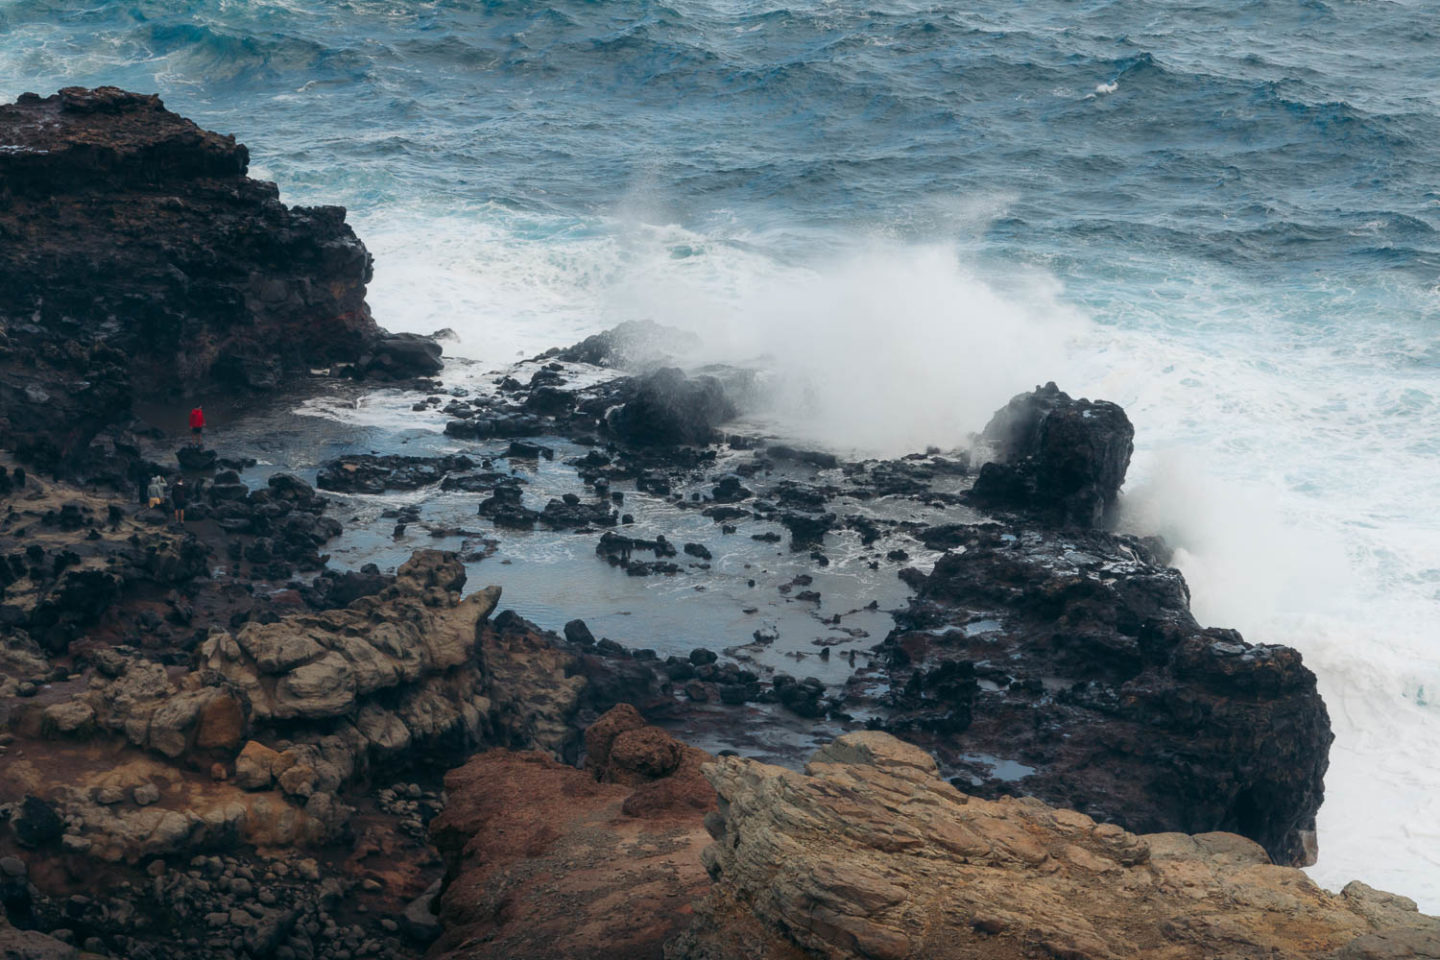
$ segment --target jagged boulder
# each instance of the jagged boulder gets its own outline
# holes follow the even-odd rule
[[[1071,530],[1064,533],[985,523],[949,531],[945,541],[955,549],[939,559],[930,574],[908,576],[917,594],[896,617],[896,627],[877,648],[878,659],[847,684],[846,707],[873,713],[878,726],[932,750],[959,785],[983,796],[1024,793],[1141,831],[1236,832],[1262,844],[1278,862],[1298,865],[1314,862],[1314,821],[1321,802],[1333,733],[1313,675],[1293,648],[1248,643],[1235,631],[1202,628],[1188,611],[1189,592],[1179,571],[1164,565],[1152,542],[1098,531]]]
[[[609,413],[608,423],[611,430],[621,441],[638,446],[669,446],[710,443],[714,438],[717,426],[735,417],[738,413],[719,380],[707,375],[690,378],[676,368],[663,368],[637,378],[631,385],[627,402]]]
[[[970,494],[973,503],[983,507],[1024,511],[1054,522],[1089,527],[1099,525],[1116,502],[1133,450],[1134,429],[1121,406],[1105,401],[1073,400],[1052,382],[1030,393],[1018,395],[996,413],[981,435],[981,444],[989,448],[994,458],[983,465]]]
[[[465,455],[451,455],[436,457],[361,454],[344,456],[323,463],[317,473],[317,486],[325,490],[353,493],[379,494],[387,490],[412,490],[441,482],[448,474],[467,471],[477,465]]]
[[[0,956],[12,960],[79,960],[80,954],[74,946],[35,930],[20,930],[10,925],[3,912],[0,912]]]
[[[384,335],[375,340],[357,362],[355,368],[357,375],[363,378],[382,380],[405,380],[436,375],[443,369],[442,347],[432,338],[410,333]]]
[[[835,960],[933,960],[1040,957],[1093,960],[1146,956],[1201,960],[1217,957],[1368,958],[1434,957],[1440,949],[1440,920],[1418,914],[1413,902],[1352,883],[1340,896],[1323,891],[1298,869],[1272,866],[1261,847],[1234,834],[1135,834],[1032,799],[987,801],[965,795],[937,777],[935,761],[925,752],[881,732],[850,733],[817,752],[802,773],[736,757],[723,757],[704,769],[721,798],[719,817],[706,820],[716,841],[703,852],[714,887],[696,909],[696,920],[664,952],[668,960],[738,960],[742,958],[820,956]]]
[[[179,448],[175,451],[178,464],[184,471],[201,472],[212,470],[218,461],[219,456],[216,450],[186,445]]]
[[[398,570],[395,582],[375,594],[359,597],[344,609],[291,615],[271,623],[248,623],[235,635],[215,629],[200,649],[203,664],[246,693],[255,717],[262,720],[329,719],[347,716],[379,692],[416,684],[473,662],[479,626],[499,602],[500,588],[487,588],[462,599],[458,594],[465,581],[464,568],[453,553],[420,551]],[[480,697],[478,686],[463,699]]]

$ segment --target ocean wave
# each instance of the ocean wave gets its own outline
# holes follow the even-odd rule
[[[836,443],[954,444],[1008,392],[1046,380],[1125,403],[1140,429],[1133,497],[1153,490],[1151,524],[1173,530],[1204,618],[1299,647],[1319,674],[1339,732],[1316,874],[1329,884],[1358,875],[1440,909],[1440,840],[1430,835],[1440,785],[1425,758],[1440,748],[1436,618],[1440,543],[1433,478],[1440,318],[1440,109],[1432,100],[1435,24],[1424,4],[1190,1],[1159,19],[1134,2],[782,3],[411,0],[98,0],[12,0],[0,6],[0,94],[106,82],[155,91],[203,125],[237,133],[289,202],[342,203],[378,261],[370,301],[381,323],[403,330],[462,329],[467,353],[497,365],[634,317],[695,327],[732,358],[771,352],[802,390],[773,397],[796,429]],[[1175,450],[1190,450],[1190,466],[1164,467]]]

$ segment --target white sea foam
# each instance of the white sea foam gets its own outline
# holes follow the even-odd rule
[[[628,320],[650,319],[697,333],[704,347],[692,360],[739,363],[764,369],[766,411],[780,430],[840,449],[896,456],[931,444],[956,445],[984,424],[997,402],[1047,379],[1065,379],[1073,339],[1086,328],[1083,318],[1060,302],[1058,284],[1041,272],[1011,278],[1013,289],[1002,292],[964,264],[948,245],[913,246],[872,238],[814,264],[788,265],[760,251],[754,237],[707,238],[673,227],[630,225],[618,233],[531,241],[466,222],[448,231],[428,223],[429,241],[417,251],[413,239],[360,227],[385,268],[370,299],[380,322],[401,329],[425,331],[452,326],[462,338],[454,352],[500,365]]]
[[[959,443],[1011,394],[1053,378],[1071,393],[1120,401],[1136,423],[1139,447],[1127,497],[1131,525],[1168,536],[1192,588],[1194,609],[1202,623],[1239,628],[1251,641],[1292,644],[1317,673],[1336,733],[1320,826],[1321,859],[1311,874],[1333,889],[1354,878],[1413,897],[1440,912],[1440,767],[1440,643],[1435,591],[1440,585],[1440,529],[1433,514],[1433,400],[1440,388],[1432,368],[1397,365],[1395,357],[1425,356],[1422,341],[1407,345],[1393,327],[1353,323],[1322,336],[1293,322],[1296,306],[1222,276],[1172,275],[1098,311],[1099,323],[1066,304],[1059,283],[1039,271],[983,271],[944,244],[912,245],[872,238],[712,235],[616,219],[601,228],[550,224],[493,211],[496,217],[427,218],[422,231],[400,221],[358,224],[383,266],[371,295],[380,322],[401,329],[455,328],[463,340],[453,351],[499,365],[630,319],[647,318],[696,331],[706,343],[699,360],[751,361],[770,370],[770,413],[786,430],[813,442],[885,454]],[[807,259],[773,254],[810,240],[831,252]]]
[[[1250,641],[1284,643],[1299,649],[1316,675],[1336,733],[1319,821],[1320,859],[1310,874],[1333,890],[1354,878],[1411,896],[1432,913],[1440,909],[1440,799],[1440,772],[1432,761],[1440,747],[1440,624],[1436,620],[1436,576],[1440,569],[1440,529],[1429,506],[1433,462],[1414,452],[1434,423],[1406,414],[1396,398],[1413,397],[1413,377],[1380,370],[1359,378],[1349,364],[1360,344],[1288,348],[1268,340],[1264,322],[1256,322],[1250,348],[1169,337],[1155,327],[1113,334],[1112,354],[1128,358],[1111,375],[1128,386],[1126,402],[1141,442],[1126,499],[1131,528],[1162,533],[1178,548],[1175,560],[1192,588],[1192,607],[1202,623],[1240,628]]]

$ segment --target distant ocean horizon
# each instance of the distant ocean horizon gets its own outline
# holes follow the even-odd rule
[[[377,261],[369,299],[380,324],[396,330],[455,329],[446,351],[498,365],[636,318],[695,331],[709,360],[765,360],[787,385],[766,414],[799,439],[878,455],[960,445],[1012,394],[1052,379],[1072,394],[1119,401],[1137,426],[1137,452],[1125,493],[1127,525],[1175,544],[1200,621],[1299,649],[1318,676],[1336,731],[1313,878],[1333,890],[1355,878],[1440,909],[1440,158],[1440,22],[1424,2],[1041,0],[1030,3],[801,2],[552,3],[386,0],[0,1],[0,99],[101,83],[160,94],[170,108],[250,145],[253,175],[276,180],[287,203],[342,204]]]

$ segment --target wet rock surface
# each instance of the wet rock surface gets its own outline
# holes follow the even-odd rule
[[[1282,864],[1312,863],[1314,818],[1321,801],[1331,739],[1328,714],[1298,653],[1286,647],[1247,644],[1234,630],[1202,629],[1188,611],[1188,592],[1179,572],[1160,563],[1151,542],[1094,531],[1055,534],[991,524],[944,532],[948,551],[927,575],[914,574],[917,595],[878,648],[879,660],[858,672],[847,688],[846,709],[860,712],[874,703],[871,724],[931,748],[962,789],[988,796],[1021,792],[1138,830],[1230,831],[1258,841]]]
[[[692,334],[649,321],[627,321],[609,330],[603,331],[567,348],[555,348],[545,352],[537,360],[558,360],[604,367],[627,369],[670,355],[683,353],[698,346],[700,340]]]
[[[970,495],[971,502],[983,507],[1023,511],[1048,521],[1089,527],[1099,525],[1114,508],[1133,450],[1134,430],[1121,407],[1105,401],[1073,400],[1052,382],[1030,393],[1016,396],[992,418],[979,439],[993,451],[994,459],[983,464]]]
[[[664,368],[641,377],[632,385],[630,394],[623,404],[608,415],[607,422],[612,432],[622,441],[638,446],[670,446],[686,444],[705,444],[715,439],[717,426],[737,416],[737,410],[718,380],[705,374],[691,379],[676,368]]]

